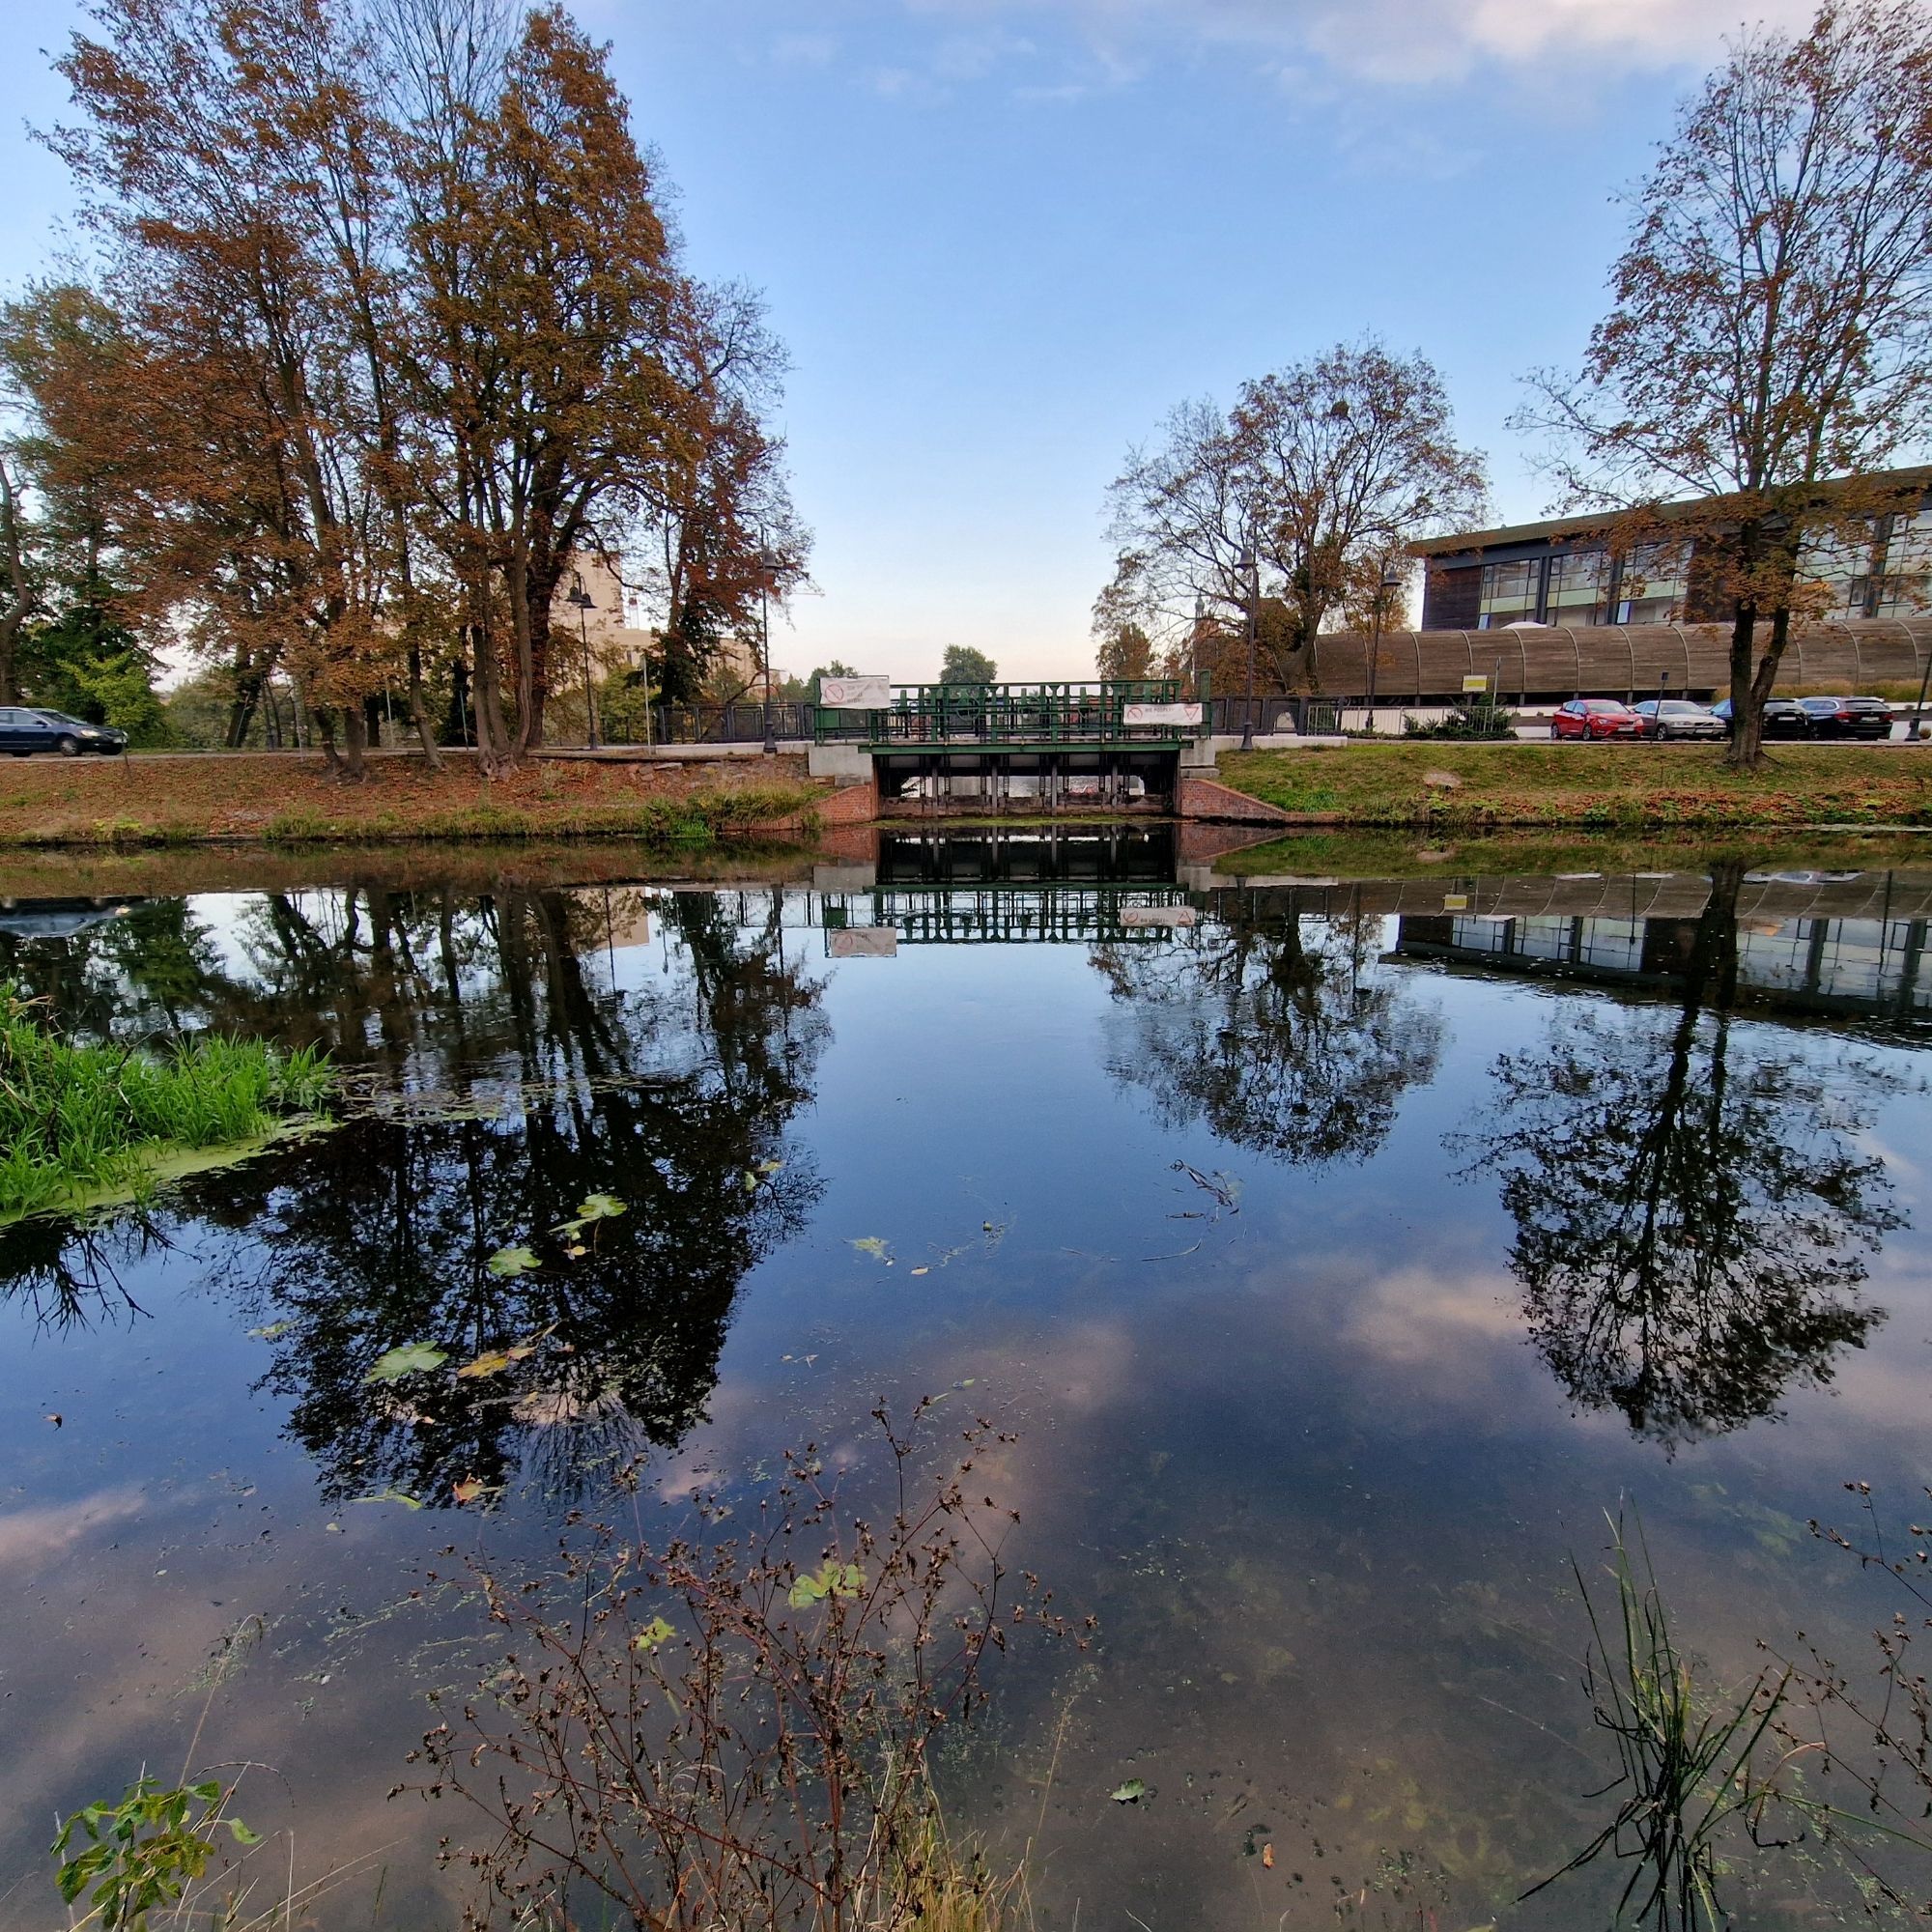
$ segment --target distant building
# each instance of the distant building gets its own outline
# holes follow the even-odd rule
[[[1704,536],[1638,545],[1625,555],[1611,554],[1601,515],[1552,520],[1435,538],[1412,546],[1425,564],[1422,631],[1483,631],[1528,625],[1577,628],[1729,622],[1712,558]],[[1865,480],[1896,485],[1909,508],[1874,518],[1869,543],[1814,543],[1801,558],[1801,575],[1830,587],[1831,602],[1821,618],[1834,622],[1921,616],[1932,607],[1932,468],[1890,470]],[[1701,498],[1664,506],[1661,515],[1707,524],[1717,503]]]

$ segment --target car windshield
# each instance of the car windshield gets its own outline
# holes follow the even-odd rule
[[[1662,703],[1658,708],[1662,712],[1669,715],[1702,715],[1703,707],[1689,701],[1675,700]]]
[[[1604,699],[1585,700],[1585,709],[1594,713],[1606,714],[1622,713],[1629,708],[1620,701]]]
[[[84,722],[55,711],[43,710],[33,714],[47,724],[77,725],[85,728]]]

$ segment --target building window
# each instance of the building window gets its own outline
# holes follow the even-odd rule
[[[1872,615],[1886,617],[1922,616],[1932,605],[1932,511],[1921,510],[1915,514],[1892,516],[1886,543],[1884,573],[1869,610]]]
[[[1634,546],[1624,559],[1619,577],[1615,622],[1626,626],[1667,623],[1680,620],[1688,585],[1689,555],[1683,545],[1644,544]]]
[[[1552,625],[1592,626],[1604,622],[1609,576],[1609,555],[1606,550],[1583,550],[1550,558],[1546,606],[1546,621]]]
[[[1801,548],[1797,567],[1800,580],[1816,587],[1821,595],[1821,614],[1830,619],[1864,618],[1872,611],[1876,539],[1833,530],[1806,537]]]
[[[1478,629],[1500,628],[1517,621],[1537,621],[1542,560],[1534,558],[1520,561],[1486,564],[1483,569]]]

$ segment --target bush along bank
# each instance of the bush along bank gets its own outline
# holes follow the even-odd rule
[[[205,1037],[156,1052],[114,1045],[71,1043],[38,1022],[32,1006],[8,982],[0,986],[0,1223],[39,1211],[77,1208],[114,1197],[141,1195],[182,1158],[214,1149],[248,1149],[317,1114],[335,1082],[325,1057],[310,1048],[284,1055],[259,1042]]]

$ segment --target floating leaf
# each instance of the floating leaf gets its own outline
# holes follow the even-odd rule
[[[248,1336],[252,1339],[275,1340],[288,1331],[293,1324],[289,1320],[281,1320],[270,1324],[248,1330]]]
[[[880,1236],[853,1237],[849,1243],[859,1252],[869,1255],[887,1264],[891,1264],[891,1256],[888,1242]]]
[[[262,1841],[261,1834],[254,1831],[239,1818],[230,1818],[225,1821],[235,1841],[239,1844],[249,1847]]]
[[[516,1357],[513,1351],[498,1350],[485,1353],[459,1368],[456,1373],[460,1378],[481,1378],[497,1375],[509,1368]]]
[[[1273,1869],[1275,1862],[1274,1845],[1270,1842],[1263,1845],[1261,1854],[1263,1866],[1267,1869]]]
[[[421,1500],[391,1487],[381,1492],[351,1499],[356,1503],[382,1503],[392,1502],[399,1503],[412,1511],[420,1510],[424,1506]]]
[[[539,1259],[527,1245],[519,1244],[503,1247],[491,1256],[487,1263],[489,1270],[499,1277],[513,1277],[537,1268],[541,1265]]]
[[[912,1268],[910,1272],[914,1276],[922,1276],[927,1274],[930,1270],[928,1265],[920,1265]]]
[[[748,1171],[743,1174],[742,1184],[745,1192],[750,1193],[754,1192],[758,1186],[760,1178],[757,1174]]]
[[[441,1366],[447,1359],[445,1352],[428,1344],[412,1344],[392,1348],[380,1356],[364,1379],[365,1383],[384,1383],[396,1381],[409,1375],[432,1371]]]
[[[770,1159],[757,1164],[756,1171],[761,1177],[768,1178],[781,1170],[785,1164],[782,1160]]]
[[[864,1589],[864,1573],[858,1564],[838,1564],[828,1560],[816,1575],[802,1575],[795,1579],[788,1592],[788,1601],[793,1608],[807,1608],[832,1596],[854,1597]]]
[[[488,1486],[472,1475],[452,1485],[452,1493],[457,1503],[463,1505],[473,1502],[488,1492]]]
[[[1139,1803],[1147,1794],[1147,1786],[1142,1778],[1134,1777],[1124,1781],[1114,1789],[1110,1795],[1114,1802],[1124,1804]]]
[[[626,1204],[607,1193],[592,1193],[580,1204],[579,1218],[585,1222],[621,1215],[626,1211]]]
[[[654,1652],[674,1635],[673,1628],[661,1616],[652,1619],[633,1639],[633,1646],[638,1649]]]

